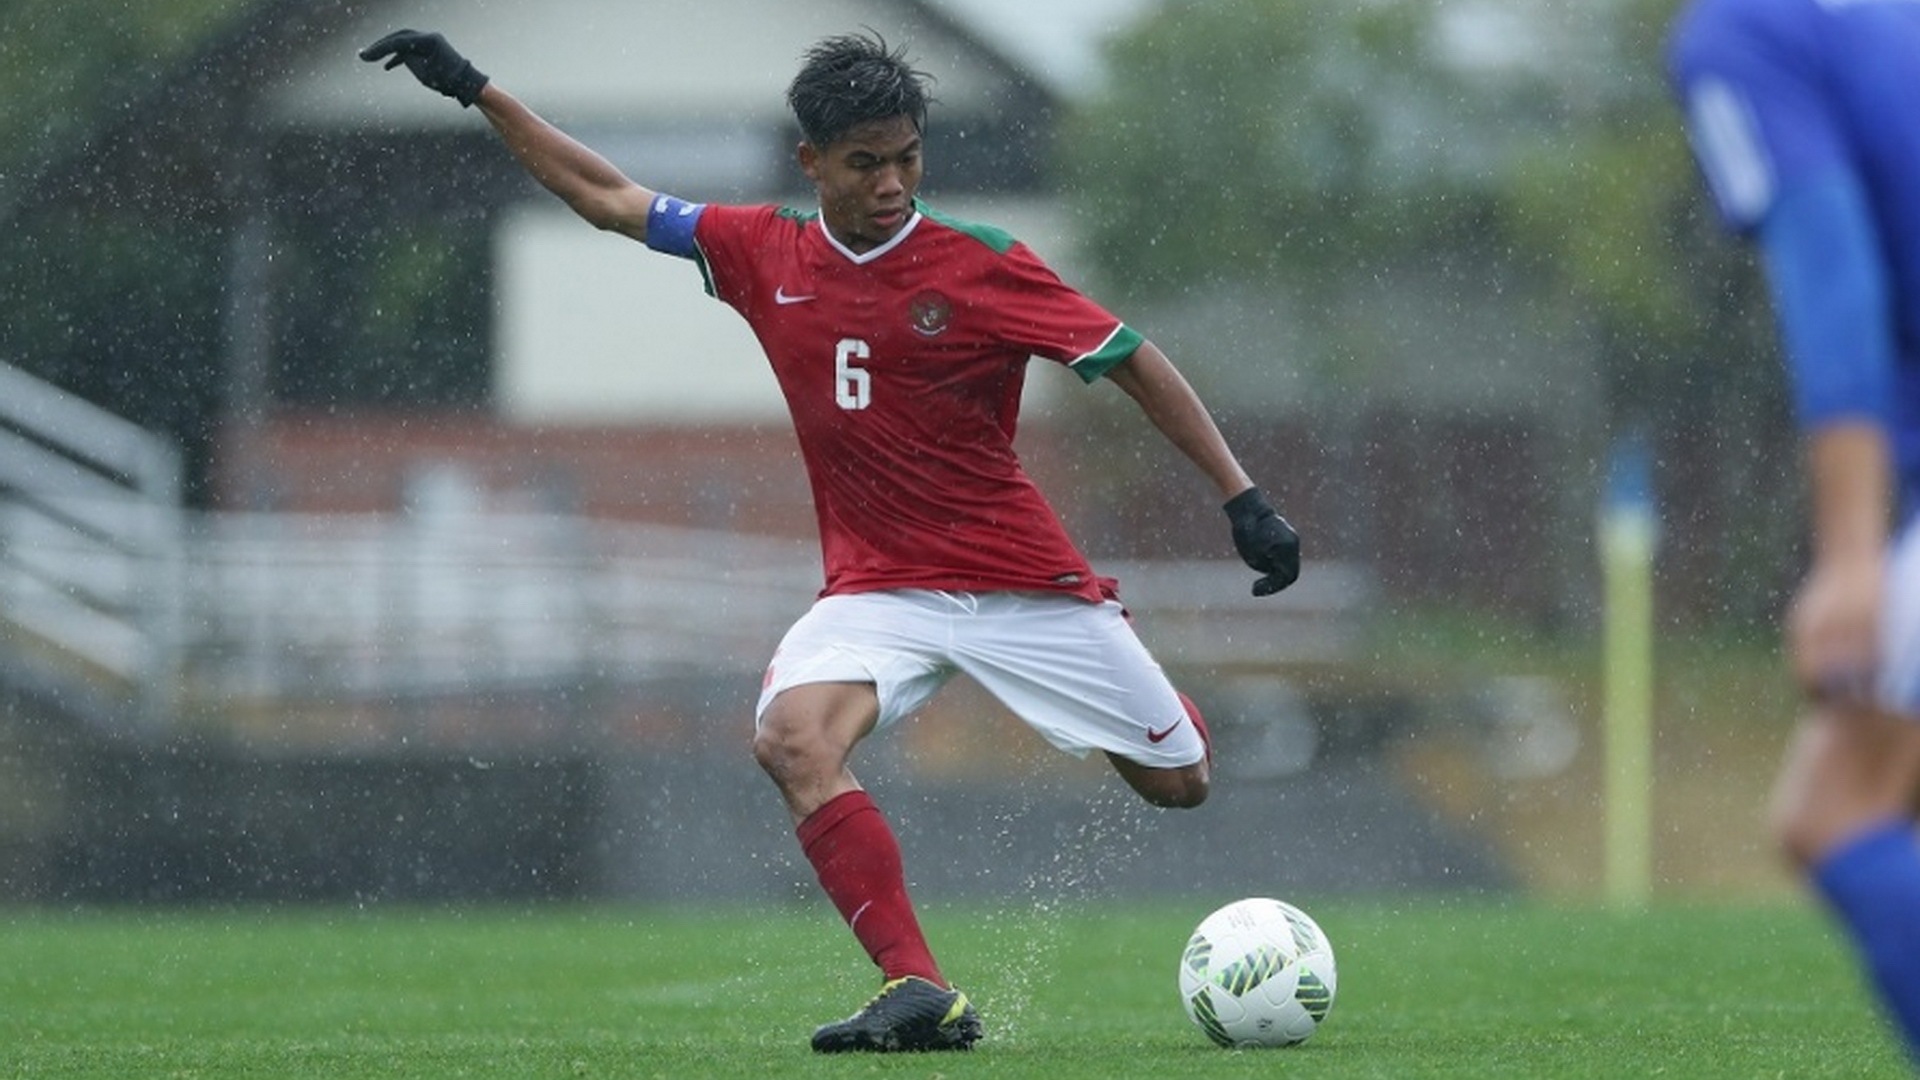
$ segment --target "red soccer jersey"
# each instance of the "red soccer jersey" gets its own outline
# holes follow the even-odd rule
[[[1090,382],[1131,355],[1142,339],[1116,317],[1061,281],[1036,255],[1001,231],[949,220],[921,206],[893,241],[858,256],[830,237],[816,215],[781,208],[708,205],[693,231],[708,290],[744,315],[764,350],[786,398],[811,483],[825,569],[824,595],[895,588],[1056,591],[1098,600],[1105,589],[1020,464],[1013,447],[1026,363],[1034,354],[1063,363]]]

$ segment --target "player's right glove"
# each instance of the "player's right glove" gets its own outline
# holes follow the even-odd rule
[[[472,105],[489,80],[456,50],[441,34],[402,29],[389,34],[359,51],[359,58],[374,63],[386,58],[385,71],[404,64],[423,85],[456,100],[464,107]]]
[[[1296,581],[1300,572],[1300,540],[1296,531],[1274,508],[1259,488],[1253,487],[1230,499],[1223,508],[1231,523],[1233,541],[1238,552],[1247,565],[1264,576],[1252,585],[1252,594],[1257,597],[1267,596],[1285,589]]]

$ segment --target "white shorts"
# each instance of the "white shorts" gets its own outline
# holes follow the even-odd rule
[[[1038,593],[954,593],[924,590],[895,590],[824,597],[788,630],[770,663],[756,710],[756,723],[777,694],[793,686],[823,682],[872,683],[880,700],[878,726],[884,728],[915,712],[957,673],[969,675],[1056,748],[1082,757],[1098,749],[1152,767],[1177,768],[1200,762],[1206,749],[1172,684],[1133,631],[1119,602],[1092,604],[1076,597]]]
[[[1913,523],[1903,528],[1890,549],[1887,564],[1880,636],[1881,656],[1875,695],[1885,708],[1920,722],[1920,518]]]

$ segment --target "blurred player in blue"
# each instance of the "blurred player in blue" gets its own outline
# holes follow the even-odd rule
[[[1846,926],[1910,1052],[1920,1061],[1920,853],[1913,824],[1920,774],[1920,487],[1920,0],[1693,0],[1678,17],[1670,45],[1671,69],[1698,161],[1727,226],[1754,240],[1768,275],[1805,444],[1811,491],[1812,564],[1795,597],[1786,628],[1788,654],[1808,705],[1774,791],[1777,839]]]

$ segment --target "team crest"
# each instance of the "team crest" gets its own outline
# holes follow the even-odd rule
[[[950,324],[952,313],[951,303],[940,291],[926,290],[914,295],[909,304],[910,322],[914,330],[923,336],[932,337],[944,332]]]

